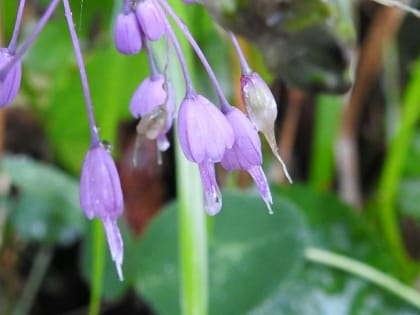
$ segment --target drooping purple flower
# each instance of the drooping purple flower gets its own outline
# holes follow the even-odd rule
[[[123,211],[123,196],[120,182],[117,170],[114,162],[109,152],[104,148],[102,144],[91,147],[87,154],[83,163],[81,174],[80,193],[80,205],[86,216],[90,219],[97,217],[103,222],[111,255],[116,267],[120,280],[122,280],[123,245],[122,238],[117,223],[119,217]]]
[[[12,102],[16,96],[19,90],[21,82],[21,77],[22,67],[21,62],[19,59],[8,72],[5,76],[4,79],[0,79],[0,108],[4,107]],[[8,48],[0,48],[0,70],[8,64],[13,57],[9,52]]]
[[[248,171],[255,183],[260,194],[267,205],[270,213],[272,213],[271,206],[272,202],[272,198],[266,177],[262,169],[262,160],[261,143],[257,131],[249,119],[241,111],[236,108],[232,107],[225,115],[233,130],[235,139],[232,148],[226,150],[224,157],[221,161],[221,165],[227,170],[230,171],[242,169]]]
[[[141,27],[141,29],[147,38],[152,41],[155,41],[161,38],[165,33],[166,29],[164,19],[164,14],[159,6],[156,1],[152,0],[139,0],[136,7],[136,14]]]
[[[273,95],[267,84],[265,82],[256,72],[252,72],[249,74],[243,74],[241,78],[241,86],[242,98],[249,116],[254,125],[256,126],[257,130],[263,133],[273,153],[282,165],[284,173],[289,182],[293,182],[288,172],[285,164],[281,158],[278,149],[274,131],[274,126],[277,115],[277,104]]]
[[[174,101],[172,85],[167,81],[163,75],[157,74],[146,78],[139,86],[133,95],[131,99],[129,107],[130,111],[135,118],[142,118],[143,122],[140,122],[139,128],[145,128],[144,133],[147,138],[152,139],[157,139],[158,149],[163,152],[169,148],[169,142],[167,139],[166,135],[173,123],[174,111]]]
[[[232,128],[224,116],[217,107],[204,97],[200,95],[195,95],[184,99],[180,106],[178,118],[178,131],[180,143],[184,153],[187,159],[198,164],[204,189],[205,209],[209,215],[216,215],[220,210],[222,205],[221,194],[217,183],[215,174],[214,163],[220,162],[224,155],[226,150],[232,147],[234,142],[234,136]]]
[[[142,45],[142,41],[140,29],[137,21],[135,13],[130,9],[122,12],[117,16],[115,24],[114,35],[114,40],[115,46],[120,53],[128,55],[133,54],[140,52]]]

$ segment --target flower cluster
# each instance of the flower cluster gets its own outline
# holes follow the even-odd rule
[[[262,166],[261,144],[258,131],[263,133],[275,155],[283,165],[286,177],[291,181],[286,168],[279,155],[274,135],[274,121],[277,115],[277,106],[271,91],[259,75],[251,70],[234,35],[230,34],[241,64],[242,72],[241,86],[242,90],[242,97],[247,114],[229,104],[212,69],[203,53],[187,27],[176,14],[166,0],[124,0],[121,11],[116,18],[114,32],[114,41],[116,49],[124,55],[136,54],[144,50],[148,57],[150,74],[138,87],[133,94],[129,105],[129,109],[134,118],[139,120],[136,130],[140,144],[143,139],[155,140],[159,151],[166,151],[171,146],[166,135],[172,126],[175,115],[175,106],[172,86],[168,79],[166,71],[169,60],[167,56],[163,69],[159,70],[152,49],[152,43],[163,38],[173,46],[182,69],[182,75],[186,89],[184,98],[179,106],[177,130],[179,141],[186,158],[198,165],[203,185],[205,209],[209,215],[216,215],[222,208],[222,198],[215,172],[215,164],[220,163],[227,171],[246,170],[254,180],[260,194],[271,213],[272,196]],[[100,139],[95,121],[86,73],[78,40],[74,28],[71,11],[68,0],[63,0],[69,30],[80,72],[90,126],[91,144],[82,166],[80,192],[80,205],[86,216],[90,219],[97,217],[103,222],[112,258],[115,262],[120,279],[122,279],[123,244],[117,222],[123,211],[123,199],[120,181],[114,162],[109,151]],[[19,90],[21,75],[21,57],[35,39],[54,11],[60,0],[52,0],[49,6],[33,32],[17,52],[15,49],[25,0],[20,0],[19,10],[13,37],[8,47],[0,49],[0,107],[5,106],[13,101]],[[173,20],[188,40],[204,67],[217,94],[219,107],[194,89],[181,47],[168,18]],[[182,0],[186,3],[201,3],[201,1]]]

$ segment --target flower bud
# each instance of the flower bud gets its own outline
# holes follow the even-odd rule
[[[271,91],[263,79],[257,74],[257,73],[253,72],[250,75],[244,74],[241,78],[242,98],[249,116],[254,125],[256,126],[257,130],[263,133],[273,153],[282,165],[286,177],[291,183],[292,181],[285,164],[281,158],[278,150],[274,130],[274,126],[277,115],[277,105],[274,97]]]
[[[21,82],[22,63],[19,59],[8,72],[5,76],[4,79],[0,79],[0,108],[4,107],[12,102],[16,96],[19,90]],[[13,56],[9,52],[8,48],[0,48],[0,70],[8,64],[12,60]]]
[[[121,266],[123,259],[123,244],[121,235],[116,221],[123,211],[123,198],[121,186],[117,170],[114,162],[109,152],[100,144],[91,148],[88,152],[83,163],[81,175],[80,192],[80,205],[86,216],[90,219],[97,217],[103,222],[112,258],[115,263],[120,280],[123,279]]]
[[[134,12],[130,10],[130,11],[118,14],[115,24],[114,36],[114,40],[115,46],[120,53],[128,55],[133,54],[140,52],[142,45],[142,41],[140,29]]]
[[[141,0],[137,3],[136,12],[137,18],[140,24],[141,29],[147,38],[152,41],[155,41],[159,39],[165,34],[166,28],[164,20],[164,14],[161,9],[159,5],[153,0]]]

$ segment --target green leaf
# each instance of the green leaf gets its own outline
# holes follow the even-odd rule
[[[54,21],[50,21],[39,35],[33,45],[24,56],[24,64],[29,70],[37,72],[54,72],[64,65],[68,65],[72,58],[73,52],[70,40],[69,39],[69,33],[65,19]],[[26,30],[32,32],[32,26],[31,29]]]
[[[85,219],[79,207],[78,188],[78,182],[60,170],[43,163],[32,160],[26,157],[10,156],[3,159],[3,167],[5,174],[9,176],[12,182],[18,189],[18,194],[15,200],[11,203],[12,207],[10,210],[9,217],[14,228],[22,237],[29,241],[36,241],[49,244],[68,244],[74,241],[83,232]]]
[[[302,265],[303,249],[306,241],[304,223],[296,207],[281,198],[276,198],[274,207],[275,215],[269,216],[265,206],[258,196],[235,192],[237,193],[226,193],[223,198],[223,211],[213,220],[209,240],[210,300],[210,314],[245,314],[258,307],[276,290],[292,280]],[[150,226],[143,238],[138,249],[140,258],[136,288],[150,303],[159,314],[179,314],[177,234],[176,204],[163,212]]]

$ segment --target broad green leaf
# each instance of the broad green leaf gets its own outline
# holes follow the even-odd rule
[[[226,193],[223,198],[224,205],[221,213],[215,217],[210,230],[209,245],[210,297],[210,314],[247,314],[263,303],[274,291],[292,281],[302,265],[303,249],[306,239],[304,223],[296,207],[281,198],[276,198],[274,207],[275,215],[269,216],[265,206],[258,196],[235,192],[237,193]],[[139,247],[138,275],[136,288],[159,314],[180,314],[179,307],[177,237],[177,229],[176,206],[172,206],[164,211],[151,225],[144,236]]]
[[[51,244],[68,244],[74,241],[82,232],[84,228],[84,218],[79,206],[78,189],[78,184],[76,180],[70,177],[62,171],[56,168],[40,162],[35,161],[23,156],[8,156],[3,161],[3,169],[6,175],[10,177],[12,184],[17,187],[18,193],[14,200],[10,203],[9,216],[15,231],[17,232],[28,241],[36,241]]]

